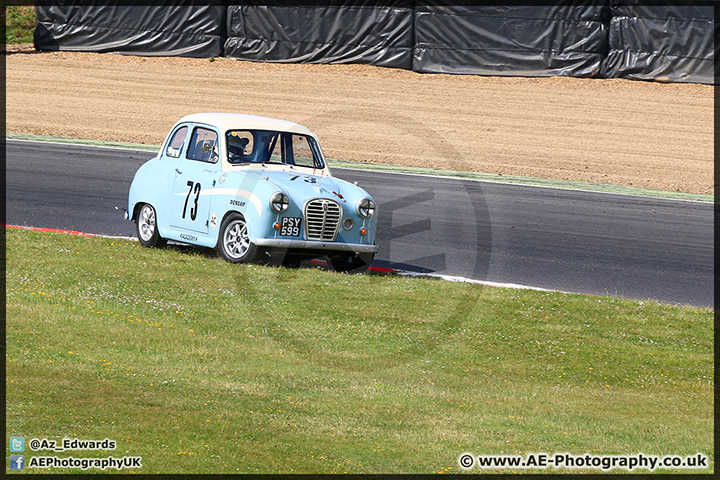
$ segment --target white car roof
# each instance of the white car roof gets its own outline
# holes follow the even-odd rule
[[[227,113],[198,113],[188,115],[180,119],[177,123],[189,122],[209,124],[217,127],[223,132],[231,130],[255,130],[278,131],[289,132],[304,135],[309,135],[316,138],[313,132],[304,126],[290,121],[267,117],[247,114]]]

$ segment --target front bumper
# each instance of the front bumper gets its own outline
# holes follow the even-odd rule
[[[284,239],[269,239],[261,238],[254,241],[255,245],[262,247],[268,247],[294,249],[309,249],[353,252],[366,253],[377,253],[379,249],[378,245],[340,243],[333,242],[311,241]]]

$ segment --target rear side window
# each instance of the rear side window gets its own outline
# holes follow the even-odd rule
[[[218,158],[218,136],[215,131],[207,129],[198,126],[193,132],[188,149],[187,158],[189,159],[212,163],[216,162]]]
[[[169,157],[178,158],[181,154],[187,135],[188,127],[184,126],[176,131],[166,149],[166,155]]]

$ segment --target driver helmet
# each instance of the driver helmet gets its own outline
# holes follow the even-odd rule
[[[249,138],[239,137],[233,135],[228,138],[228,146],[235,147],[241,150],[244,155],[244,150],[249,143]]]

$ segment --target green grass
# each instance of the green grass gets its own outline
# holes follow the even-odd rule
[[[425,279],[377,275],[348,276],[314,269],[292,269],[227,264],[204,250],[174,247],[161,250],[145,249],[131,241],[7,229],[7,437],[109,439],[119,443],[115,451],[83,452],[26,452],[26,458],[40,454],[64,457],[142,456],[144,473],[457,473],[459,454],[525,454],[535,452],[584,454],[709,455],[711,467],[698,472],[713,473],[713,311],[610,298],[495,288]],[[36,471],[73,473],[69,468]]]
[[[30,6],[5,6],[6,26],[6,35],[5,44],[33,43],[34,39],[34,32],[36,25],[36,19],[34,7]]]

